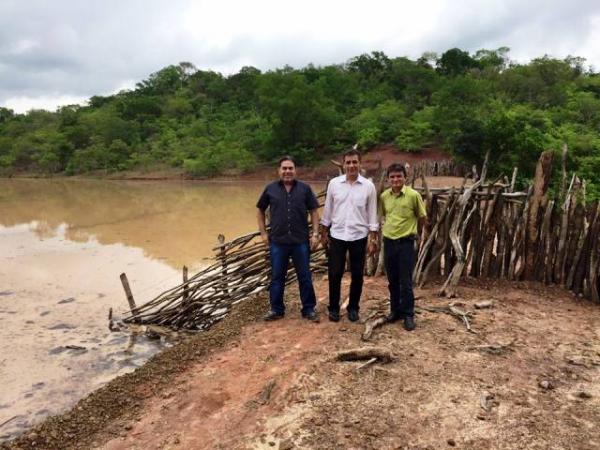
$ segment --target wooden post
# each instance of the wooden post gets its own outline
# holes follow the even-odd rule
[[[130,309],[131,313],[134,317],[134,319],[137,314],[137,307],[133,296],[130,287],[127,277],[125,273],[122,273],[120,276],[121,281],[126,294],[127,299]]]
[[[512,176],[510,184],[509,192],[514,192],[516,181],[518,169],[518,167],[514,166]]]
[[[553,158],[553,152],[549,151],[545,151],[540,156],[536,166],[535,175],[533,183],[533,191],[529,206],[528,216],[526,224],[525,245],[525,279],[531,280],[534,279],[536,262],[541,256],[538,252],[540,228],[540,210],[547,202],[546,195],[550,181]]]
[[[225,241],[225,236],[222,234],[218,234],[218,241],[221,246],[219,253],[219,259],[221,259],[223,271],[222,270],[222,275],[225,280],[227,279],[227,269],[226,256],[225,258],[226,253],[225,248],[223,245]],[[229,291],[227,287],[227,282],[225,281],[222,284],[222,290],[227,294],[229,294]]]
[[[189,296],[189,287],[187,283],[188,283],[188,268],[184,264],[183,269],[183,280],[184,286],[182,300],[182,305],[184,308],[186,304]]]

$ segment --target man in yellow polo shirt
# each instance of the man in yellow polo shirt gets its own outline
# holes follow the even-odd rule
[[[406,169],[402,164],[394,163],[387,168],[387,177],[390,188],[384,191],[380,196],[380,211],[383,223],[384,261],[388,279],[390,296],[390,313],[388,317],[388,322],[404,321],[404,328],[408,331],[415,330],[414,313],[414,297],[412,285],[412,275],[415,262],[415,247],[414,243],[418,232],[418,223],[422,226],[426,223],[426,212],[424,203],[419,193],[405,184],[406,180]]]

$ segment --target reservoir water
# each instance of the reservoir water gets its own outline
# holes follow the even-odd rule
[[[127,274],[136,301],[140,304],[181,281],[181,266],[188,265],[191,275],[205,264],[221,232],[228,239],[256,229],[255,204],[264,184],[259,182],[227,183],[159,182],[47,179],[0,179],[0,425],[0,441],[11,438],[49,415],[58,413],[75,404],[77,400],[115,377],[139,366],[168,343],[140,338],[134,341],[127,333],[110,333],[106,314],[111,306],[118,317],[128,309],[119,276],[123,271]]]

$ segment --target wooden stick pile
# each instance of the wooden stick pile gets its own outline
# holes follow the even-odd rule
[[[600,206],[598,202],[587,204],[585,200],[585,185],[574,174],[568,187],[566,181],[554,201],[547,198],[553,154],[545,151],[540,158],[533,183],[526,192],[514,192],[516,169],[510,181],[506,178],[486,183],[486,163],[477,182],[468,187],[453,188],[429,189],[423,173],[421,191],[426,202],[429,224],[423,231],[417,245],[418,256],[414,273],[415,286],[423,286],[431,277],[444,277],[445,281],[440,291],[441,296],[454,297],[457,284],[462,277],[487,278],[502,278],[512,280],[534,280],[561,285],[599,304],[600,228]],[[131,312],[124,322],[151,323],[179,329],[204,330],[225,316],[233,305],[266,289],[270,278],[269,250],[259,239],[259,233],[254,232],[227,242],[220,238],[213,264],[177,286],[166,291],[138,308],[131,298]],[[311,254],[311,269],[315,272],[327,271],[327,263],[324,248]],[[382,251],[369,260],[366,269],[368,275],[379,275],[384,273]],[[289,268],[287,281],[288,285],[296,280],[294,269]],[[567,179],[563,164],[563,180]],[[324,192],[317,196],[323,200]],[[383,175],[379,184],[383,187]]]
[[[134,304],[130,291],[127,297],[132,311],[123,320],[128,323],[156,324],[176,329],[205,330],[227,315],[231,307],[248,297],[259,293],[268,287],[271,270],[269,259],[269,248],[261,241],[259,232],[252,232],[225,243],[223,235],[219,235],[219,244],[213,250],[215,254],[214,263],[187,280],[187,268],[184,268],[184,282],[160,294],[148,302],[138,307]],[[322,272],[327,270],[327,261],[324,248],[311,253],[310,267],[313,272]],[[296,274],[290,264],[286,284],[296,282]],[[325,195],[325,191],[316,196],[322,200]]]

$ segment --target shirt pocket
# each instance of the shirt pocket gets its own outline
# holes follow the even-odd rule
[[[364,209],[366,208],[367,200],[367,196],[363,193],[359,193],[354,195],[352,199],[353,203],[357,209]]]

